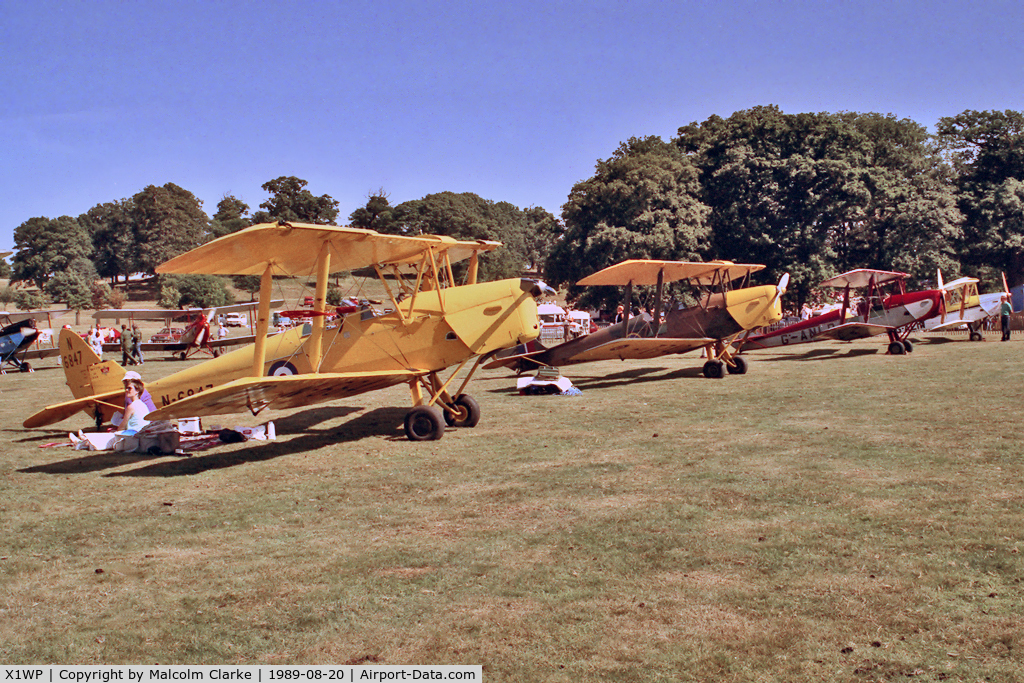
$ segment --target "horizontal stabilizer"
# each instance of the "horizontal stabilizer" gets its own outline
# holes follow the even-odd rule
[[[123,410],[124,393],[123,389],[102,394],[75,399],[71,401],[48,406],[27,418],[23,423],[23,427],[29,429],[41,428],[68,419],[82,410],[94,418],[98,409],[103,413],[104,421],[108,421],[114,412]]]

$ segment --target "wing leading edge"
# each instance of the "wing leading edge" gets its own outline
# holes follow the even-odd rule
[[[385,388],[412,380],[424,374],[420,371],[407,370],[403,371],[335,373],[242,378],[204,391],[162,407],[148,415],[147,419],[162,420],[194,416],[206,416],[250,412],[256,413],[266,408],[285,409],[325,402]]]

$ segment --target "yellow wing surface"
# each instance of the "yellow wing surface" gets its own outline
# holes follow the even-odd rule
[[[160,273],[187,273],[259,275],[270,265],[276,274],[304,275],[314,271],[320,251],[326,246],[330,250],[330,268],[335,271],[349,271],[373,265],[399,266],[419,263],[429,249],[434,255],[445,254],[452,263],[468,258],[477,252],[493,250],[501,245],[496,241],[459,241],[446,236],[428,235],[416,237],[380,234],[374,231],[345,227],[290,223],[256,225],[210,242],[162,264],[155,269]]]
[[[304,406],[344,398],[410,381],[425,373],[409,370],[400,371],[334,373],[242,378],[201,392],[158,409],[147,416],[148,420],[163,420],[193,416],[204,416],[261,411],[265,408],[282,409]]]
[[[588,362],[604,360],[649,359],[671,354],[682,354],[715,343],[715,339],[707,338],[629,338],[616,340],[584,351],[573,357],[572,362]]]
[[[631,282],[635,285],[656,285],[661,272],[663,282],[671,282],[681,280],[689,280],[695,284],[710,285],[725,281],[732,281],[751,273],[764,269],[765,265],[749,264],[738,264],[728,261],[692,262],[649,260],[625,260],[580,280],[577,284],[583,286],[623,286]]]
[[[86,413],[91,417],[95,418],[97,410],[102,412],[104,421],[108,421],[113,414],[124,409],[124,389],[86,397],[48,406],[32,415],[23,422],[23,427],[30,429],[39,428],[56,423],[71,417],[81,411]]]

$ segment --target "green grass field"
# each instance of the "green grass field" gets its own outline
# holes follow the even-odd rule
[[[991,332],[986,343],[920,336],[912,356],[888,357],[879,339],[851,344],[826,343],[752,354],[749,375],[704,380],[697,354],[639,362],[609,362],[567,368],[582,396],[519,397],[511,374],[483,372],[470,388],[484,414],[477,429],[449,430],[440,442],[409,443],[400,432],[409,390],[400,388],[274,416],[279,440],[218,447],[186,459],[40,448],[89,423],[70,419],[54,430],[24,431],[20,421],[40,406],[67,398],[60,369],[0,377],[3,448],[0,473],[0,660],[7,663],[278,663],[483,664],[486,681],[1018,681],[1024,666],[1022,531],[1024,524],[1021,430],[1024,420],[1020,339],[1004,344]],[[147,380],[176,371],[183,363],[151,361],[142,368]],[[265,420],[239,416],[223,424],[253,424]]]

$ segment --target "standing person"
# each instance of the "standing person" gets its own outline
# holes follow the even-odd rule
[[[618,323],[623,321],[625,317],[624,314],[624,305],[618,305],[614,319],[614,323]]]
[[[1006,295],[1001,296],[1000,315],[1002,334],[1002,341],[1006,341],[1010,339],[1010,315],[1013,311],[1011,303]]]
[[[143,364],[144,360],[141,348],[142,336],[140,331],[137,325],[133,325],[132,332],[132,354],[139,364]]]
[[[103,350],[103,339],[100,332],[98,328],[90,328],[88,339],[88,342],[96,354],[102,358]]]
[[[132,354],[132,338],[125,324],[121,325],[120,341],[122,353],[122,366],[135,365],[136,363]]]

